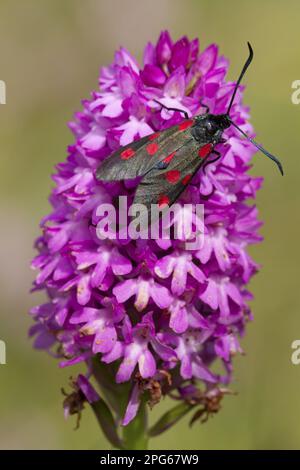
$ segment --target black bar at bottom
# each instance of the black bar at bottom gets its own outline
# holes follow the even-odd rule
[[[34,464],[58,464],[60,469],[62,465],[66,464],[72,469],[78,467],[87,469],[90,464],[94,465],[88,469],[93,470],[99,466],[107,465],[118,466],[125,468],[138,468],[142,465],[160,465],[164,466],[173,465],[195,466],[203,464],[217,464],[222,465],[230,462],[231,467],[235,464],[239,465],[255,463],[272,463],[277,464],[289,462],[294,463],[300,462],[300,451],[296,450],[282,450],[274,451],[270,450],[220,451],[191,450],[187,451],[172,450],[130,451],[115,451],[93,450],[89,451],[83,450],[74,451],[68,450],[64,451],[56,450],[0,450],[0,459],[1,463],[7,462],[12,464],[15,462],[23,466],[27,463]]]

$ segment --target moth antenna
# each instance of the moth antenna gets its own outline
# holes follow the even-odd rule
[[[226,115],[227,114],[228,116],[231,108],[236,94],[241,81],[247,69],[252,61],[253,57],[253,50],[249,42],[247,42],[247,43],[249,50],[249,56],[247,60],[244,65],[237,82],[228,107]]]
[[[241,134],[245,136],[248,141],[249,141],[264,154],[269,158],[276,163],[278,167],[281,174],[284,175],[283,168],[281,162],[273,155],[266,150],[259,144],[256,142],[251,138],[241,129],[235,123],[230,120],[231,124],[237,129],[238,129]]]

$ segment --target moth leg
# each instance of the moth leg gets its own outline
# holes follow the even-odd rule
[[[168,107],[157,100],[155,99],[152,101],[154,101],[158,104],[164,109],[168,110],[169,111],[182,112],[185,118],[185,119],[189,119],[189,117],[188,113],[184,110],[183,110],[176,108]]]
[[[211,164],[214,163],[220,159],[222,155],[221,154],[221,153],[216,150],[212,150],[212,151],[207,158],[207,159],[203,166],[203,172],[206,173],[205,170],[206,167]],[[210,155],[211,155],[214,154],[218,156],[212,160],[209,160]]]
[[[201,99],[200,102],[201,107],[205,108],[206,112],[207,115],[210,111],[210,110],[209,106],[203,103]]]

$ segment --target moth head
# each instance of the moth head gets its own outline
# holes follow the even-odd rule
[[[228,128],[231,124],[230,120],[228,116],[224,114],[222,115],[218,115],[208,114],[205,118],[201,123],[203,129],[205,134],[205,137],[209,142],[218,141],[224,130]]]
[[[212,135],[216,134],[218,131],[222,131],[228,128],[231,124],[229,117],[225,114],[215,115],[209,114],[206,120],[205,125],[207,132]]]

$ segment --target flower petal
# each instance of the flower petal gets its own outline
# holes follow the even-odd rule
[[[137,414],[140,404],[140,398],[141,392],[140,392],[138,384],[136,383],[133,388],[130,397],[126,410],[125,415],[122,421],[122,426],[126,426],[134,419]]]
[[[132,279],[128,279],[128,280],[123,281],[115,286],[113,289],[113,293],[116,297],[119,303],[122,303],[126,301],[136,293],[137,289],[136,281]]]
[[[188,326],[188,315],[186,309],[182,304],[182,303],[177,302],[173,308],[171,305],[170,310],[171,314],[170,321],[170,328],[171,328],[177,333],[182,333],[187,330]]]
[[[114,347],[116,343],[117,339],[117,335],[116,331],[114,327],[110,326],[105,327],[103,326],[96,334],[93,344],[93,351],[95,354],[99,352],[102,353],[107,353],[111,351]]]
[[[154,283],[151,288],[151,296],[153,300],[156,304],[159,307],[163,309],[169,307],[173,299],[167,288],[157,283]]]
[[[138,361],[140,374],[144,378],[152,377],[155,374],[156,370],[156,364],[155,360],[153,356],[149,350],[145,350],[145,352],[140,356]]]
[[[112,270],[115,275],[125,275],[131,272],[132,268],[132,264],[130,260],[124,256],[120,254],[118,250],[116,248],[112,250],[111,261]]]

